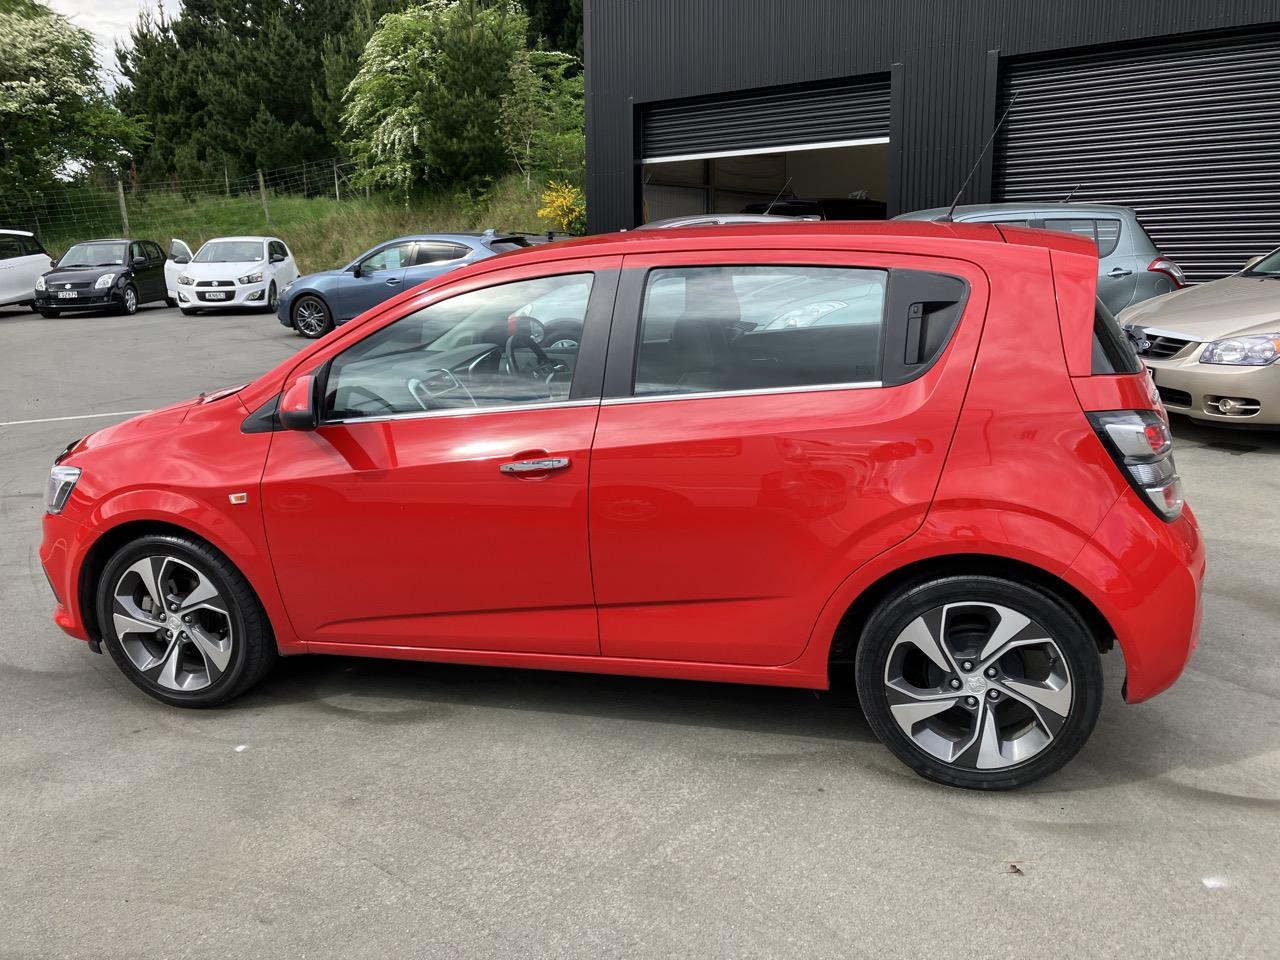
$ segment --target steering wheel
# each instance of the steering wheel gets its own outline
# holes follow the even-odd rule
[[[532,379],[548,381],[557,373],[567,371],[569,366],[562,361],[553,359],[527,334],[514,334],[507,339],[504,349],[504,356],[507,369],[510,374],[518,376],[527,376]],[[527,370],[521,368],[515,354],[517,347],[524,347],[534,354],[537,362],[533,367]]]
[[[452,371],[442,367],[433,367],[424,372],[424,379],[412,378],[407,381],[406,387],[413,398],[425,412],[438,408],[432,403],[459,391],[465,395],[471,406],[478,407],[478,402],[474,396]]]

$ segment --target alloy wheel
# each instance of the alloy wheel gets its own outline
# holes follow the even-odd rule
[[[115,630],[122,650],[139,673],[150,682],[169,691],[191,692],[205,689],[217,681],[227,670],[233,654],[234,637],[229,605],[210,578],[186,561],[168,554],[142,557],[124,570],[112,591],[111,608]]]
[[[324,306],[318,300],[308,297],[299,302],[295,309],[295,325],[300,332],[309,337],[318,337],[323,333],[327,322],[327,312]]]
[[[272,282],[269,288],[267,305],[270,312],[275,312],[278,307],[278,296],[276,287],[274,282]]]
[[[989,772],[1022,764],[1041,754],[1053,743],[1072,712],[1074,693],[1071,670],[1058,642],[1042,625],[1010,607],[988,602],[952,602],[934,608],[913,619],[894,639],[884,666],[884,690],[891,718],[919,751],[955,768]]]
[[[123,301],[125,313],[132,314],[137,310],[137,295],[132,287],[126,287],[123,293]]]

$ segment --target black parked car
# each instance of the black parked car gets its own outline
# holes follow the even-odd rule
[[[165,254],[155,242],[137,239],[102,239],[78,243],[69,248],[57,262],[51,262],[52,269],[36,280],[34,293],[36,309],[45,317],[56,317],[64,310],[113,310],[126,314],[134,314],[140,304],[161,300],[172,306],[174,301],[168,299],[164,272]]]

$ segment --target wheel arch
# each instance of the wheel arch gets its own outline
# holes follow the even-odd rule
[[[1091,600],[1065,580],[1033,564],[993,554],[970,553],[941,555],[913,561],[884,574],[861,591],[845,609],[837,625],[828,650],[828,670],[833,674],[850,670],[863,629],[868,619],[881,602],[908,584],[944,576],[973,575],[998,576],[1015,582],[1031,584],[1052,595],[1079,615],[1086,624],[1100,653],[1108,652],[1114,646],[1116,633],[1104,615]]]
[[[289,304],[289,318],[290,324],[296,331],[296,312],[299,301],[309,296],[318,300],[322,303],[329,314],[331,322],[336,326],[337,321],[332,302],[328,295],[313,287],[308,287],[299,291],[291,292]]]

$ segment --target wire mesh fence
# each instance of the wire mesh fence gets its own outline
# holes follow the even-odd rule
[[[162,240],[173,225],[190,222],[195,213],[208,222],[224,225],[226,232],[261,232],[270,228],[272,205],[293,198],[326,198],[338,203],[369,197],[367,190],[353,183],[354,163],[331,160],[309,162],[239,177],[224,176],[207,179],[60,185],[38,192],[15,191],[0,195],[0,227],[33,231],[51,253],[76,240],[112,235],[133,235]]]

